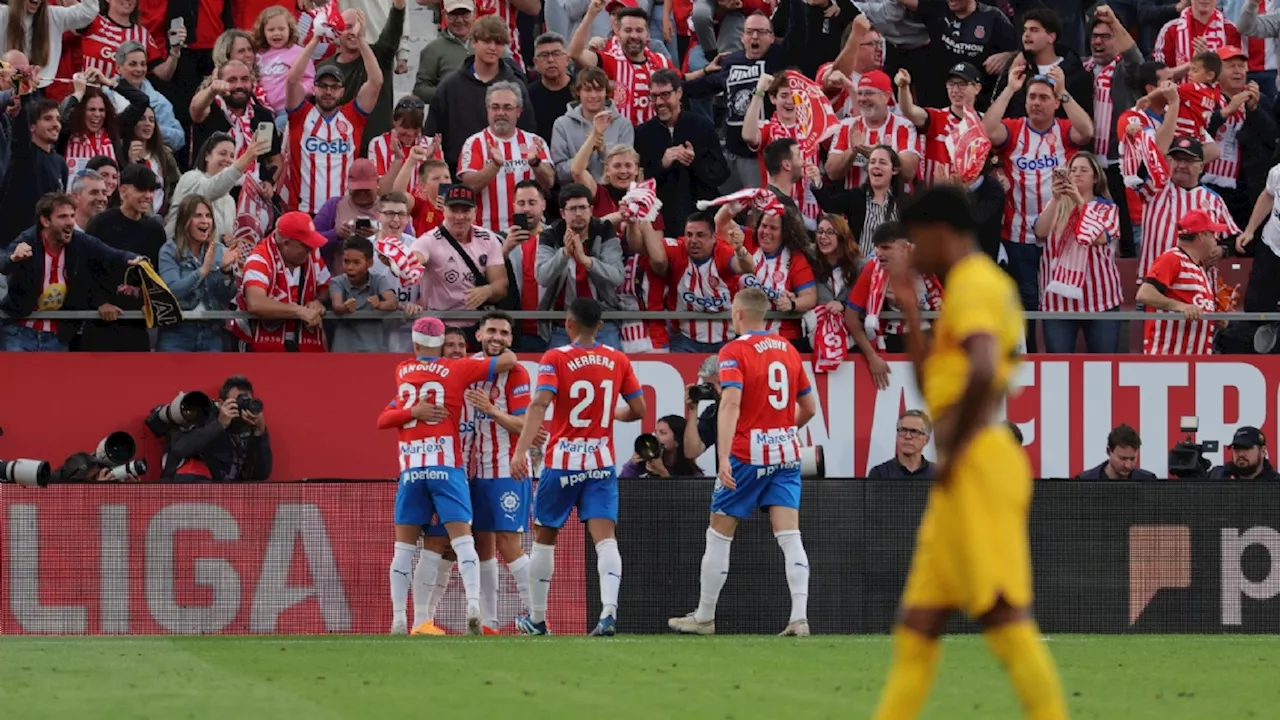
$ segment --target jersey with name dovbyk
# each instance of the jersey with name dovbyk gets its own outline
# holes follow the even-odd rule
[[[799,354],[791,343],[776,334],[750,331],[723,346],[719,353],[719,372],[722,388],[737,388],[741,390],[740,412],[731,448],[731,455],[752,465],[767,466],[799,461],[800,445],[796,423],[796,399],[809,393],[812,389]]]
[[[555,406],[551,421],[550,438],[546,453],[546,468],[560,470],[589,470],[615,467],[612,424],[619,396],[624,400],[630,400],[641,394],[641,388],[628,358],[615,348],[598,344],[589,348],[571,344],[548,350],[541,359],[536,385],[536,392],[549,391],[555,394]]]
[[[461,427],[468,477],[474,479],[511,478],[510,463],[518,437],[500,426],[492,416],[465,402]],[[476,383],[470,388],[487,394],[495,409],[517,417],[526,414],[530,399],[530,378],[527,370],[521,365],[516,365],[512,370],[498,375],[493,380]],[[486,355],[478,354],[473,358],[484,359]]]
[[[496,358],[479,359],[467,358],[420,358],[399,363],[395,374],[397,386],[396,397],[389,406],[400,409],[410,409],[421,401],[446,407],[449,416],[439,423],[429,424],[412,419],[398,429],[400,469],[428,467],[462,467],[463,454],[459,436],[459,428],[464,402],[464,391],[474,383],[492,380],[495,376]]]

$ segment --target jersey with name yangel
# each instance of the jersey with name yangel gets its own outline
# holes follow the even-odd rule
[[[739,388],[742,393],[739,418],[730,451],[732,456],[755,466],[767,466],[799,461],[800,445],[796,423],[796,399],[809,393],[812,389],[799,354],[790,342],[773,333],[749,332],[724,345],[719,352],[719,374],[722,388]]]
[[[402,362],[397,367],[395,374],[397,385],[396,397],[389,406],[407,411],[420,402],[444,406],[450,415],[440,422],[429,424],[414,419],[397,429],[401,472],[411,468],[436,467],[459,468],[465,458],[459,435],[459,425],[463,410],[465,390],[474,383],[494,381],[497,358],[476,359],[472,358],[420,358]]]
[[[598,344],[588,348],[573,343],[547,351],[540,360],[535,392],[551,391],[556,397],[546,455],[545,468],[557,470],[585,470],[614,468],[613,429],[614,413],[619,396],[625,401],[633,399],[643,391],[627,356],[612,347]]]

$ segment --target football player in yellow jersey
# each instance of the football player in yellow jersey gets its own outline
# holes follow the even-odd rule
[[[975,222],[966,193],[959,187],[938,185],[926,191],[903,211],[902,220],[914,245],[912,269],[902,268],[889,282],[907,317],[907,346],[929,412],[935,420],[935,438],[939,467],[921,523],[898,623],[893,634],[893,663],[874,717],[878,720],[915,719],[925,704],[941,652],[939,639],[952,612],[961,611],[976,620],[991,651],[1005,665],[1028,719],[1047,720],[1068,717],[1056,668],[1030,613],[1032,586],[1027,522],[1033,481],[1027,458],[1005,423],[998,419],[1000,406],[1016,369],[1024,322],[1016,284],[977,246]],[[932,348],[922,335],[913,272],[935,274],[944,281],[945,295],[939,317],[932,327]]]

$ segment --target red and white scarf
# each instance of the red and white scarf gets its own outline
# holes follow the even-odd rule
[[[944,141],[951,159],[948,170],[949,176],[964,186],[972,185],[983,173],[992,145],[983,126],[981,118],[973,108],[966,107],[960,121],[945,137]]]
[[[889,287],[887,270],[883,267],[878,258],[874,258],[863,271],[872,273],[866,317],[864,325],[868,338],[873,340],[880,349],[885,348],[884,333],[880,333],[880,322],[879,315],[883,307]],[[927,310],[938,310],[941,306],[943,295],[942,285],[934,274],[921,277],[925,292],[921,299],[925,302]],[[900,321],[891,321],[886,328],[899,326]],[[928,329],[931,324],[927,321],[922,321],[921,325],[922,329]]]
[[[826,373],[837,370],[848,352],[848,336],[844,323],[844,311],[833,311],[824,304],[819,304],[814,310],[815,318],[811,341],[814,354],[814,373]]]
[[[402,287],[411,287],[418,284],[424,271],[424,267],[418,261],[404,246],[399,238],[385,237],[378,237],[375,243],[375,251],[386,260],[391,271],[401,282]]]
[[[716,198],[710,201],[697,201],[696,206],[698,210],[704,211],[709,208],[732,204],[736,204],[761,211],[763,214],[781,216],[786,210],[772,190],[765,188],[748,188]]]
[[[110,137],[103,129],[96,133],[90,134],[79,134],[73,135],[69,138],[66,146],[65,157],[69,170],[69,177],[74,178],[92,158],[99,156],[106,156],[116,160],[116,153],[114,145]]]
[[[1113,203],[1105,203],[1093,199],[1082,208],[1075,208],[1060,230],[1052,232],[1045,250],[1049,253],[1050,278],[1044,292],[1057,294],[1077,301],[1083,299],[1083,291],[1092,246],[1096,238],[1104,234],[1114,237],[1118,236],[1120,227],[1118,207]]]
[[[1097,70],[1093,87],[1094,150],[1099,159],[1105,161],[1110,150],[1114,124],[1113,118],[1114,112],[1112,100],[1112,84],[1114,72],[1118,62],[1118,57]],[[1084,68],[1092,73],[1099,63],[1091,57],[1084,61]]]
[[[656,195],[656,181],[651,178],[638,183],[632,182],[630,188],[623,196],[619,202],[619,211],[623,219],[627,221],[653,222],[657,217],[662,204]]]
[[[1159,149],[1153,136],[1141,129],[1130,135],[1127,127],[1119,130],[1123,137],[1123,147],[1121,172],[1127,188],[1139,188],[1143,182],[1139,174],[1144,163],[1154,187],[1164,187],[1170,180],[1170,171],[1164,155]],[[1129,124],[1140,125],[1141,121],[1135,117],[1130,117]]]
[[[267,91],[260,82],[255,85],[253,91],[254,99],[260,104],[273,112],[277,111],[269,101]]]
[[[1188,7],[1181,14],[1177,28],[1175,55],[1176,64],[1181,65],[1191,61],[1194,55],[1194,49],[1192,33],[1192,25],[1194,21],[1192,8]],[[1219,10],[1215,10],[1211,16],[1203,36],[1205,40],[1207,51],[1214,51],[1227,45],[1228,40],[1225,31],[1225,19],[1223,13]]]
[[[254,175],[245,175],[237,203],[237,213],[233,237],[247,248],[255,247],[267,236],[274,221],[274,210],[270,202],[262,198],[260,185]],[[233,273],[238,280],[243,277],[244,266],[248,253],[240,252]]]
[[[229,321],[228,329],[241,340],[247,343],[253,352],[285,352],[287,335],[296,333],[299,352],[325,352],[327,348],[323,328],[309,328],[298,321],[267,321],[254,319]],[[302,274],[302,284],[298,297],[291,297],[288,275],[288,269],[280,253],[273,233],[257,244],[250,254],[260,256],[266,260],[266,274],[271,280],[267,296],[279,302],[304,306],[319,298],[317,276],[324,263],[318,250],[313,251]],[[236,309],[242,310],[247,307],[242,283],[235,300]]]
[[[254,136],[252,106],[246,107],[243,113],[238,114],[232,110],[221,96],[216,96],[214,102],[217,107],[224,115],[230,127],[230,133],[235,142],[235,154],[237,158],[245,153]],[[257,165],[256,161],[245,169],[246,176],[256,171]]]
[[[326,40],[333,41],[346,29],[346,23],[341,14],[342,10],[338,0],[330,0],[326,4],[301,14],[297,21],[297,32],[301,39],[298,44],[305,46],[311,39],[314,34]],[[337,42],[319,42],[314,50],[312,61],[318,62],[337,53]]]

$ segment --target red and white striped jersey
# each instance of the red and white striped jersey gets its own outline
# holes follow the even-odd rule
[[[119,74],[115,56],[120,46],[128,42],[136,42],[146,48],[148,62],[163,60],[167,56],[165,48],[158,44],[145,27],[139,23],[125,28],[109,18],[104,12],[96,17],[83,32],[81,45],[84,65],[82,69],[95,68],[102,72],[105,77],[112,78]]]
[[[624,282],[618,289],[620,309],[624,311],[653,311],[656,319],[648,320],[619,321],[619,328],[623,352],[630,354],[663,351],[669,347],[669,338],[665,320],[660,313],[665,308],[667,283],[665,278],[652,272],[648,256],[644,252],[632,254],[624,259]]]
[[[841,120],[855,117],[859,114],[856,96],[849,88],[843,88],[833,94],[826,90],[824,84],[824,92],[827,96],[837,117]],[[834,69],[834,62],[820,64],[813,77],[821,84],[825,83],[826,76]],[[901,114],[897,102],[896,94],[890,94],[889,99],[889,107],[894,114]],[[853,89],[858,87],[862,74],[854,70],[850,75],[850,85]],[[875,69],[883,70],[883,66]]]
[[[505,163],[490,183],[476,193],[477,201],[476,224],[497,233],[505,233],[510,226],[514,206],[515,188],[518,183],[535,177],[534,168],[530,166],[526,156],[530,147],[536,145],[542,162],[551,163],[546,142],[536,134],[517,129],[511,137],[505,139],[494,136],[488,128],[468,137],[464,144],[458,160],[458,174],[460,178],[468,173],[483,171],[489,162],[489,145],[496,146]]]
[[[68,185],[72,182],[95,156],[106,156],[116,160],[116,150],[112,140],[105,130],[101,130],[97,133],[92,135],[80,134],[69,136],[64,154],[68,169]]]
[[[923,155],[918,175],[921,186],[928,186],[946,179],[950,176],[951,155],[946,143],[950,135],[962,121],[950,108],[926,108],[929,120],[928,125],[922,136]]]
[[[511,5],[510,0],[476,0],[473,18],[478,19],[487,15],[496,14],[507,23],[511,40],[509,48],[512,57],[518,68],[525,68],[520,49],[520,37],[517,26],[518,10]],[[442,12],[440,28],[443,32],[448,26],[447,14]]]
[[[1004,213],[1003,234],[1011,243],[1036,244],[1034,229],[1035,222],[1051,198],[1053,170],[1066,167],[1079,148],[1069,139],[1070,121],[1058,118],[1048,130],[1041,132],[1034,129],[1027,118],[1002,120],[1008,132],[1006,142],[998,149],[1003,167],[1011,184]]]
[[[495,479],[511,477],[510,464],[518,437],[500,426],[492,416],[478,409],[469,403],[465,403],[460,428],[467,461],[467,474],[470,479]],[[530,380],[528,371],[518,363],[512,370],[498,375],[494,379],[475,383],[470,388],[487,394],[495,409],[513,416],[525,415],[530,399]],[[474,355],[474,359],[488,359],[483,353]]]
[[[711,256],[700,262],[690,260],[685,237],[663,239],[668,260],[667,281],[670,288],[667,298],[667,308],[675,311],[717,313],[729,311],[739,283],[739,277],[732,269],[733,247],[726,241],[717,239]],[[731,333],[728,320],[678,320],[673,322],[677,332],[699,343],[721,343],[730,339]]]
[[[799,461],[800,445],[795,419],[797,399],[809,393],[812,389],[799,354],[791,343],[779,336],[765,331],[752,331],[737,338],[719,350],[719,375],[722,389],[737,388],[742,392],[739,417],[730,452],[735,457],[754,466],[768,466]]]
[[[410,409],[421,401],[444,406],[448,411],[448,418],[437,423],[429,424],[412,419],[398,429],[400,468],[402,472],[410,468],[441,467],[460,468],[464,459],[459,433],[459,426],[465,404],[464,391],[476,382],[491,381],[495,376],[497,358],[417,358],[400,363],[396,370],[397,394],[390,404],[391,408]]]
[[[1239,178],[1240,164],[1240,147],[1237,141],[1237,133],[1245,122],[1246,109],[1242,106],[1232,115],[1224,117],[1224,121],[1213,137],[1221,152],[1219,159],[1205,165],[1201,182],[1221,187],[1235,189]],[[1228,99],[1222,97],[1221,105],[1224,109]]]
[[[298,210],[312,214],[316,214],[328,199],[345,194],[347,177],[351,163],[357,158],[361,140],[368,117],[354,102],[340,106],[333,114],[327,117],[309,100],[305,100],[299,107],[288,114],[288,133],[290,168],[289,182],[291,198]]]
[[[392,166],[393,156],[393,149],[395,145],[394,131],[389,131],[374,138],[368,145],[367,154],[368,158],[374,162],[379,177],[389,174]],[[419,168],[416,166],[412,168],[408,188],[417,188],[418,182]],[[436,144],[430,159],[443,160],[442,145]],[[421,136],[418,144],[425,148],[432,144],[431,140],[425,136]],[[431,228],[424,228],[419,232],[424,232]],[[408,147],[403,151],[408,153]]]
[[[555,397],[555,408],[551,419],[550,438],[545,454],[545,468],[561,470],[588,470],[616,467],[612,425],[619,398],[630,400],[642,394],[641,387],[627,356],[613,347],[597,344],[589,348],[571,344],[549,350],[541,358],[536,386],[536,392],[550,391]]]
[[[1165,296],[1183,303],[1196,305],[1207,312],[1217,311],[1217,299],[1213,289],[1213,284],[1204,268],[1195,262],[1179,247],[1161,254],[1142,277]],[[1211,354],[1215,323],[1207,320],[1193,321],[1182,319],[1149,320],[1144,323],[1144,355],[1184,355]],[[1155,312],[1153,308],[1148,307],[1146,312]]]
[[[798,124],[786,126],[778,120],[775,113],[774,117],[760,126],[760,140],[758,145],[750,148],[757,152],[763,186],[767,185],[768,173],[764,163],[763,150],[773,141],[785,138],[802,138],[802,130]],[[800,211],[802,216],[815,222],[821,213],[821,209],[806,179],[802,178],[794,184],[790,194]],[[819,146],[813,145],[812,152],[803,157],[806,165],[819,166]]]
[[[1246,45],[1242,48],[1247,55],[1248,67],[1249,72],[1259,72],[1270,71],[1274,74],[1277,70],[1277,56],[1276,47],[1277,41],[1273,38],[1244,37]],[[1260,17],[1268,12],[1268,0],[1259,0],[1257,12]]]
[[[1175,133],[1180,136],[1200,137],[1206,133],[1212,115],[1223,103],[1221,92],[1216,84],[1212,85],[1190,82],[1184,82],[1178,85],[1179,109]]]
[[[1146,277],[1150,268],[1159,256],[1176,248],[1177,232],[1177,220],[1191,210],[1202,210],[1209,214],[1213,221],[1227,226],[1231,234],[1238,234],[1240,231],[1221,197],[1212,190],[1200,184],[1190,190],[1184,189],[1171,182],[1160,188],[1154,188],[1152,182],[1146,181],[1137,191],[1144,204],[1144,212],[1141,223],[1142,235],[1141,249],[1139,257],[1138,278]]]
[[[798,295],[802,290],[817,285],[809,260],[802,254],[794,254],[786,247],[771,255],[758,248],[754,252],[755,274],[742,277],[741,287],[759,287],[770,298],[770,310],[779,310],[777,303],[779,296],[788,291]],[[801,337],[799,320],[772,320],[766,322],[766,331],[776,333],[789,340]],[[747,245],[753,245],[753,236]]]
[[[1040,271],[1041,309],[1050,312],[1101,312],[1117,307],[1123,302],[1120,274],[1116,262],[1115,246],[1119,238],[1121,220],[1114,202],[1099,197],[1090,203],[1087,212],[1097,206],[1105,206],[1108,211],[1106,218],[1108,238],[1107,244],[1090,246],[1082,287],[1083,297],[1080,301],[1057,293],[1044,292],[1051,278],[1050,254],[1047,250],[1041,254]]]
[[[42,289],[36,307],[36,311],[54,311],[62,309],[67,297],[66,262],[65,248],[54,255],[45,245],[44,266],[42,273]],[[22,325],[43,332],[57,332],[57,322],[52,320],[23,320]]]
[[[1240,33],[1234,24],[1225,20],[1225,16],[1220,10],[1216,10],[1208,23],[1201,23],[1193,17],[1192,9],[1188,7],[1177,17],[1167,22],[1159,31],[1150,59],[1162,62],[1168,67],[1175,67],[1191,62],[1195,52],[1195,39],[1204,38],[1206,51],[1215,51],[1224,46],[1240,47],[1247,52],[1242,42]]]
[[[864,138],[864,144],[870,147],[881,144],[891,146],[900,156],[906,153],[912,153],[919,156],[921,152],[921,144],[915,128],[911,121],[895,113],[890,113],[883,125],[870,129],[861,115],[842,121],[831,147],[831,154],[850,152],[853,129],[861,130]],[[860,187],[866,179],[866,158],[860,155],[855,157],[845,179],[845,188],[852,189]],[[909,183],[914,179],[904,177],[903,181]]]
[[[652,73],[661,69],[674,69],[669,59],[646,48],[644,63],[635,63],[623,57],[604,52],[597,54],[599,66],[614,83],[613,101],[618,112],[629,119],[635,126],[655,117],[656,112],[651,103],[649,95],[649,79]]]

